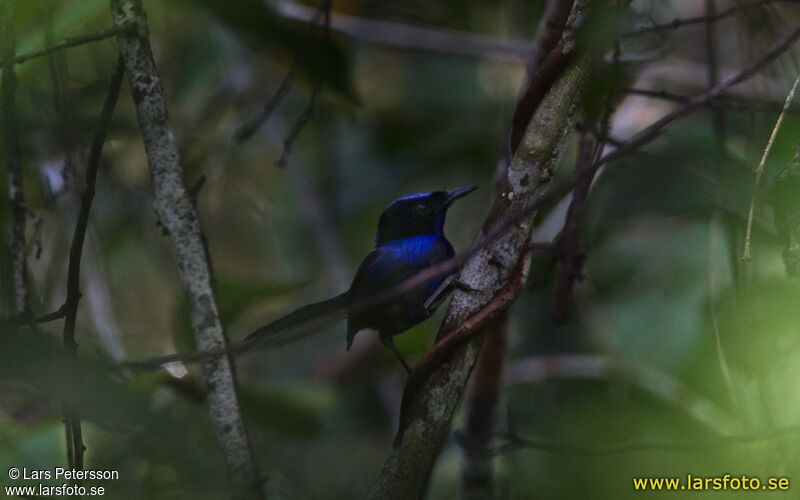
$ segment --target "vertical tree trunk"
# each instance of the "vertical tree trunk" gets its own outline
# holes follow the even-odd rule
[[[110,0],[112,15],[117,26],[133,23],[137,29],[134,35],[118,35],[117,40],[125,64],[149,163],[155,192],[155,209],[162,225],[168,231],[189,307],[192,325],[199,350],[217,352],[226,351],[227,341],[220,319],[214,291],[211,266],[198,216],[185,187],[176,142],[169,126],[165,101],[150,47],[146,19],[141,0]],[[209,407],[219,444],[222,450],[233,489],[232,497],[236,499],[263,498],[261,483],[240,409],[232,355],[227,354],[203,362],[203,373],[207,382]]]

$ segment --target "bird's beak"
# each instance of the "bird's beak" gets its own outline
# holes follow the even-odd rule
[[[444,205],[448,205],[457,199],[462,197],[472,192],[477,189],[477,186],[465,186],[448,192],[448,197]]]

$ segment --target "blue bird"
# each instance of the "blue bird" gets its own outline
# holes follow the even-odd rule
[[[278,334],[310,319],[324,316],[339,311],[347,312],[347,349],[349,350],[356,334],[365,329],[376,330],[382,343],[391,350],[409,373],[410,368],[394,344],[393,337],[430,317],[452,287],[459,284],[454,278],[455,270],[432,277],[413,289],[389,300],[364,309],[363,304],[426,269],[453,258],[456,253],[444,234],[445,215],[453,202],[478,188],[471,186],[453,190],[413,194],[395,200],[382,213],[379,220],[374,249],[361,263],[350,287],[346,292],[327,300],[305,306],[251,333],[244,341],[244,347],[284,343]]]

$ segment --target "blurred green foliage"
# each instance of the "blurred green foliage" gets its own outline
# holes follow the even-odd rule
[[[511,311],[508,360],[570,352],[592,352],[642,364],[674,378],[738,424],[736,429],[694,418],[679,398],[671,401],[611,376],[520,384],[503,389],[496,430],[506,431],[506,410],[520,435],[594,450],[625,443],[710,443],[706,450],[641,449],[602,456],[528,448],[506,450],[495,457],[497,498],[629,498],[632,477],[739,474],[792,477],[800,461],[796,426],[800,416],[798,283],[786,279],[768,205],[757,204],[753,263],[740,263],[744,219],[752,187],[752,173],[777,115],[772,111],[723,110],[724,137],[715,136],[710,110],[703,109],[674,125],[654,143],[605,168],[591,191],[580,237],[587,250],[584,281],[576,285],[571,320],[563,326],[551,322],[553,257],[536,254],[531,282]],[[482,189],[452,210],[445,230],[458,250],[466,250],[479,230],[490,199],[492,178],[525,69],[522,61],[451,56],[360,43],[335,32],[326,43],[318,31],[280,17],[270,4],[252,0],[167,2],[145,1],[152,43],[189,186],[205,174],[197,202],[217,276],[216,290],[228,335],[234,340],[295,306],[341,292],[372,243],[378,214],[389,201],[409,193],[474,184]],[[0,333],[0,467],[52,468],[66,463],[60,409],[66,397],[80,401],[89,468],[120,470],[120,481],[104,482],[109,498],[223,498],[229,486],[206,408],[198,366],[144,373],[115,366],[107,343],[117,338],[128,360],[193,349],[194,342],[170,247],[156,223],[146,160],[126,84],[106,144],[84,259],[83,296],[78,322],[78,365],[66,364],[60,345],[60,322]],[[365,496],[393,439],[404,375],[390,355],[365,334],[347,354],[341,323],[308,340],[240,358],[238,370],[242,403],[258,461],[275,498],[356,498]],[[64,298],[67,253],[85,156],[116,52],[114,40],[104,40],[18,65],[17,107],[28,205],[43,219],[41,259],[28,256],[35,314],[56,310]],[[624,41],[619,65],[600,67],[582,107],[592,117],[604,112],[603,96],[623,85],[692,94],[706,89],[703,25]],[[543,2],[386,2],[333,2],[336,12],[439,29],[533,39]],[[15,27],[19,53],[41,48],[50,40],[102,30],[112,24],[106,1],[74,0],[59,2],[17,1]],[[633,25],[695,15],[699,3],[641,1],[622,19],[600,11],[589,17],[584,43],[596,44]],[[723,68],[743,68],[777,32],[754,29],[739,15],[720,24],[720,47],[743,46],[743,51],[720,50]],[[613,136],[623,140],[670,108],[665,101],[618,95]],[[295,57],[301,73],[286,98],[253,138],[241,145],[233,139],[235,129],[254,115],[277,89]],[[453,498],[459,489],[459,446],[453,438],[446,444],[430,482],[430,498]],[[300,134],[285,170],[274,167],[286,135],[308,102],[312,79],[324,82],[314,116]],[[8,316],[11,300],[8,203],[0,202],[0,314]],[[788,163],[800,132],[800,120],[787,116],[767,165],[766,184]],[[400,350],[417,360],[431,343],[443,312],[397,339]],[[552,240],[563,222],[563,205],[538,214],[537,240]],[[790,86],[790,70],[776,63],[762,77],[774,101]],[[554,183],[573,172],[575,134],[569,135]],[[712,445],[721,432],[767,437],[725,446]],[[464,426],[458,413],[453,428]]]

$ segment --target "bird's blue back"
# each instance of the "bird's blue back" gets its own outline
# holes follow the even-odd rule
[[[429,267],[454,257],[453,247],[445,237],[436,235],[420,235],[387,242],[379,246],[364,259],[350,287],[351,300],[355,303],[360,299],[366,299],[385,291]],[[380,307],[351,317],[349,329],[374,328],[390,334],[399,333],[427,318],[431,313],[423,306],[427,300],[453,271],[430,279],[418,287]]]

